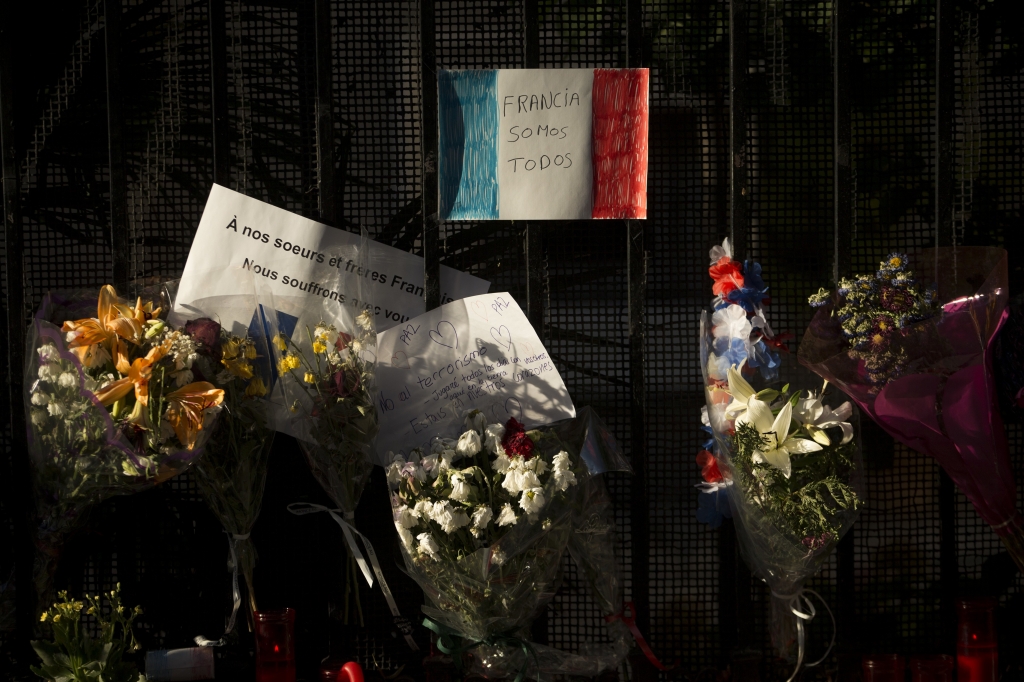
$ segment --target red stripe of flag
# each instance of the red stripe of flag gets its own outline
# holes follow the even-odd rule
[[[593,202],[592,217],[623,219],[646,218],[647,208],[648,118],[648,93],[649,69],[595,69],[592,93],[593,127],[592,159],[593,163]]]

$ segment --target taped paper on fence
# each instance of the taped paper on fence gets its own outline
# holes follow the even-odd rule
[[[562,379],[548,353],[516,301],[507,293],[494,293],[452,302],[378,335],[377,401],[380,429],[374,447],[381,462],[388,452],[407,452],[413,447],[428,446],[430,437],[461,427],[463,413],[474,408],[484,412],[489,422],[504,424],[512,416],[530,428],[575,416],[575,409]]]
[[[241,291],[237,268],[247,268],[259,284],[267,284],[285,313],[299,315],[287,307],[289,299],[297,303],[306,297],[332,298],[361,307],[351,296],[323,285],[333,283],[340,289],[356,291],[345,283],[362,277],[367,300],[374,305],[377,330],[382,330],[421,314],[425,308],[423,293],[423,261],[420,257],[370,240],[365,268],[347,258],[341,263],[335,254],[356,250],[361,237],[311,220],[214,184],[187,260],[176,297],[175,312],[182,313],[201,299],[206,310],[216,310],[226,328],[249,326],[254,310],[238,307],[239,295],[251,295],[251,282]],[[487,292],[490,282],[441,265],[440,280],[443,302]]]
[[[648,141],[648,69],[525,69],[521,70],[443,70],[438,73],[440,166],[439,171],[440,216],[449,220],[514,220],[610,218],[625,219],[646,218]]]

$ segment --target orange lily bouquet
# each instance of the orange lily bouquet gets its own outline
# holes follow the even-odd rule
[[[87,317],[93,297],[49,295],[28,330],[25,393],[29,440],[39,521],[35,578],[38,597],[48,603],[61,546],[66,535],[78,527],[89,507],[114,495],[133,493],[171,478],[187,468],[200,454],[224,399],[224,391],[205,380],[197,380],[192,365],[198,359],[196,339],[185,331],[172,329],[161,316],[167,307],[138,299],[133,303],[120,299],[111,285],[101,287],[94,317]]]

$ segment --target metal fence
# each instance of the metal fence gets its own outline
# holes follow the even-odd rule
[[[811,317],[804,297],[844,275],[870,270],[891,250],[934,245],[999,244],[1010,250],[1012,294],[1022,293],[1024,178],[1024,22],[1017,0],[338,0],[85,0],[44,46],[54,57],[33,72],[22,67],[32,45],[13,16],[0,17],[0,129],[3,171],[2,320],[7,363],[0,526],[0,587],[31,586],[31,510],[21,383],[25,321],[47,290],[180,274],[212,181],[342,229],[366,228],[377,240],[424,255],[427,307],[440,302],[438,268],[442,263],[486,278],[518,299],[543,338],[577,405],[594,405],[633,462],[634,476],[610,475],[628,596],[638,605],[638,624],[662,658],[678,666],[663,679],[701,678],[731,663],[735,675],[788,676],[787,665],[769,658],[767,589],[746,570],[729,523],[714,531],[696,521],[701,386],[697,349],[698,312],[711,300],[706,251],[728,234],[738,253],[761,261],[771,287],[773,328],[800,335]],[[651,67],[649,220],[643,221],[548,222],[447,222],[437,220],[437,68]],[[955,597],[981,588],[999,593],[1005,641],[1021,641],[1024,593],[997,540],[937,466],[864,424],[869,503],[861,519],[812,583],[836,611],[840,645],[817,677],[856,676],[860,653],[952,651]],[[123,582],[129,599],[148,608],[140,628],[147,647],[178,647],[222,627],[229,596],[222,535],[187,474],[153,491],[104,503],[68,548],[59,580],[80,594]],[[327,651],[355,656],[383,671],[422,674],[421,664],[394,640],[379,593],[364,593],[364,624],[339,622],[341,542],[330,522],[290,517],[287,502],[324,499],[291,441],[282,436],[275,446],[263,512],[253,536],[260,553],[257,581],[267,606],[298,607],[301,668],[308,680]],[[537,639],[569,650],[602,638],[603,621],[568,559],[562,589],[533,632]],[[399,571],[379,475],[362,500],[356,520],[384,554],[389,581],[410,616],[422,598]],[[23,674],[33,617],[28,589],[20,589],[17,612],[0,612],[3,658]],[[1024,474],[1024,438],[1018,414],[1008,414],[1015,469]],[[244,646],[218,654],[224,670],[246,670]],[[1002,648],[1008,679],[1022,676],[1020,647]],[[623,678],[653,679],[643,661],[631,659]],[[812,629],[811,648],[824,649],[828,628],[819,620]],[[798,378],[793,341],[785,373]]]

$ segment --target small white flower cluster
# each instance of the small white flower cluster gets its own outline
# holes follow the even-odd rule
[[[167,355],[174,364],[174,370],[170,373],[179,388],[193,382],[194,378],[192,367],[198,356],[197,346],[193,338],[187,334],[167,328],[163,340],[166,344],[169,340],[169,349]]]
[[[41,428],[46,427],[50,418],[73,418],[81,414],[90,404],[88,400],[79,390],[79,373],[73,363],[62,360],[56,347],[51,344],[44,344],[38,348],[39,362],[36,379],[29,388],[30,402],[32,406],[29,417],[34,427]],[[83,386],[91,392],[113,379],[112,375],[105,375],[96,379],[84,374]]]
[[[471,552],[497,540],[498,535],[520,522],[537,523],[552,497],[578,484],[570,455],[562,449],[549,460],[537,449],[530,448],[525,455],[508,454],[502,444],[507,428],[500,424],[488,424],[484,413],[474,410],[465,415],[465,430],[458,439],[434,438],[428,455],[416,448],[407,455],[389,453],[390,465],[385,469],[394,499],[394,521],[403,544],[411,556],[440,561],[442,548]],[[506,557],[495,545],[490,562],[500,565]],[[521,441],[529,436],[516,424]],[[542,521],[544,531],[551,527],[550,518]]]

